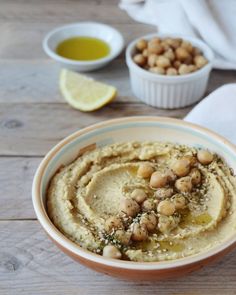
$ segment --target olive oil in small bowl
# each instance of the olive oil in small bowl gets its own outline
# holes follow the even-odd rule
[[[82,72],[94,70],[103,67],[120,54],[124,46],[124,41],[122,35],[117,30],[110,26],[104,24],[91,22],[82,22],[61,27],[49,32],[46,36],[43,42],[43,47],[46,53],[52,58],[60,63],[64,67],[77,71]]]
[[[81,61],[90,61],[95,60],[106,57],[109,55],[110,51],[110,46],[104,41],[100,39],[92,37],[86,37],[83,36],[79,37],[75,37],[69,38],[59,43],[56,49],[57,54],[65,58]]]

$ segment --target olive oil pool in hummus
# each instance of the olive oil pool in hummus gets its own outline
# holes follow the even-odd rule
[[[110,51],[110,46],[104,41],[100,39],[91,37],[73,37],[63,41],[57,46],[56,50],[57,54],[58,54],[63,57],[66,58],[79,61],[90,61],[100,59],[105,57],[109,55]]]

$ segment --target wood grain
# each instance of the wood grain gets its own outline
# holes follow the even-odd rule
[[[31,188],[32,184],[33,176],[42,158],[31,158],[27,157],[23,158],[15,157],[0,157],[0,211],[0,220],[9,219],[9,220],[22,219],[31,219],[35,218],[35,214],[33,208],[31,198]]]
[[[28,60],[49,59],[43,50],[42,45],[42,41],[47,32],[55,28],[64,24],[63,19],[58,22],[58,18],[56,23],[50,23],[43,21],[35,20],[28,23],[23,23],[20,21],[6,22],[0,25],[0,32],[2,41],[0,45],[0,59],[9,59],[13,60],[24,59]],[[138,38],[141,34],[144,35],[155,32],[156,30],[153,26],[138,24],[111,24],[122,33],[126,44],[135,38]],[[1,19],[1,14],[2,8],[0,11],[0,21]],[[77,19],[75,22],[79,21]]]
[[[60,69],[57,63],[49,59],[41,60],[13,60],[0,60],[0,102],[9,103],[54,103],[65,102],[60,93],[58,84]],[[116,59],[105,68],[86,74],[89,76],[100,81],[113,85],[117,88],[119,94],[116,101],[121,102],[140,102],[133,94],[130,85],[128,69],[125,63],[124,59]],[[211,75],[206,95],[220,86],[228,83],[232,83],[236,82],[236,76],[235,71],[224,71],[224,75],[221,70],[214,70]]]
[[[27,23],[34,22],[42,23],[47,21],[53,23],[59,20],[63,23],[69,22],[88,21],[99,21],[107,23],[124,24],[135,23],[128,15],[117,7],[119,2],[115,0],[110,1],[108,0],[81,0],[77,1],[71,0],[59,0],[61,1],[49,0],[32,1],[22,0],[1,0],[0,20],[5,23],[8,21],[15,21]]]
[[[53,146],[60,140],[75,131],[79,129],[100,121],[108,119],[126,116],[143,115],[163,116],[167,114],[166,110],[156,109],[141,103],[116,103],[114,102],[98,111],[90,113],[83,113],[73,109],[66,104],[57,103],[51,104],[32,104],[24,103],[6,104],[2,103],[0,111],[0,136],[1,140],[0,147],[0,155],[14,155],[43,156]],[[190,107],[176,110],[168,111],[168,116],[182,118],[188,112]]]
[[[38,1],[28,0],[0,0],[0,32],[1,36],[0,51],[0,184],[0,295],[13,295],[17,294],[30,295],[65,295],[120,294],[139,295],[143,294],[200,295],[236,295],[236,250],[221,261],[198,272],[182,278],[156,283],[140,282],[136,283],[120,281],[94,272],[74,262],[58,250],[47,237],[36,220],[31,201],[31,192],[32,178],[39,163],[47,151],[61,139],[78,129],[106,119],[131,115],[153,115],[183,118],[192,107],[172,111],[156,109],[143,104],[134,97],[130,88],[129,77],[123,53],[106,68],[88,74],[96,79],[112,84],[118,88],[120,94],[113,103],[94,113],[82,113],[71,108],[64,102],[58,89],[59,66],[45,55],[42,48],[42,39],[49,30],[62,24],[80,21],[97,21],[110,24],[117,28],[124,36],[126,44],[136,37],[155,31],[155,27],[135,22],[123,11],[118,8],[118,0],[42,0]],[[210,78],[207,94],[223,84],[236,82],[235,71],[213,71]]]
[[[218,263],[208,266],[197,272],[181,278],[168,280],[163,282],[130,282],[122,281],[97,273],[82,266],[73,261],[58,250],[46,236],[37,221],[1,221],[0,224],[0,295],[10,294],[13,295],[17,294],[26,295],[30,294],[39,295],[58,294],[56,295],[73,294],[101,294],[108,295],[112,294],[121,295],[125,294],[134,295],[149,294],[198,295],[205,294],[210,295],[235,294],[236,286],[235,275],[236,277],[236,250],[228,255]]]
[[[59,83],[60,67],[54,61],[48,60],[35,61],[23,60],[5,60],[0,62],[0,102],[11,103],[57,103],[59,102],[66,103],[59,91]],[[131,90],[128,71],[124,60],[115,60],[105,68],[91,73],[87,73],[88,76],[98,80],[115,86],[118,90],[118,96],[116,101],[121,102],[131,102],[138,101],[138,99],[134,97]],[[12,80],[12,84],[8,82]]]

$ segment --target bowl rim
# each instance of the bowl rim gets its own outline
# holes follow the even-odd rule
[[[205,73],[211,71],[213,64],[214,54],[212,50],[206,43],[201,40],[197,38],[180,34],[164,33],[151,33],[153,34],[148,34],[135,39],[127,45],[125,56],[126,56],[126,62],[129,68],[131,68],[141,75],[145,76],[150,79],[163,81],[167,82],[179,82],[183,81],[184,82],[188,80],[192,80],[201,76]],[[148,71],[135,64],[132,58],[132,53],[138,40],[145,39],[149,40],[153,37],[169,38],[181,38],[187,41],[190,41],[193,45],[199,47],[205,55],[206,51],[209,56],[208,63],[200,69],[194,72],[183,75],[170,76],[157,74]]]
[[[176,260],[156,262],[137,262],[113,259],[110,259],[94,253],[81,247],[70,240],[57,229],[50,219],[43,204],[40,192],[41,183],[43,175],[47,169],[47,165],[51,158],[60,151],[63,147],[71,142],[78,137],[101,127],[110,126],[111,124],[144,121],[152,121],[164,123],[170,123],[196,130],[197,131],[210,137],[226,145],[228,149],[236,155],[236,146],[220,135],[204,127],[178,119],[176,119],[165,117],[143,116],[135,116],[131,117],[119,118],[104,121],[79,130],[66,137],[53,147],[45,156],[38,167],[33,180],[32,191],[32,196],[33,206],[38,220],[43,228],[50,237],[65,250],[71,253],[75,256],[80,257],[88,261],[99,264],[116,268],[120,268],[130,270],[140,270],[144,271],[157,270],[166,270],[179,268],[201,262],[227,250],[236,247],[236,235],[232,238],[217,246],[202,253],[182,258]]]
[[[99,65],[110,61],[116,57],[120,54],[124,47],[124,38],[120,32],[115,28],[114,27],[100,22],[87,21],[83,22],[79,22],[66,24],[62,26],[57,27],[48,32],[45,36],[42,43],[42,46],[46,54],[53,59],[61,63],[72,65],[82,66]],[[63,31],[64,30],[70,28],[72,29],[79,26],[86,26],[86,25],[90,26],[101,27],[105,28],[109,30],[115,34],[118,39],[119,43],[117,47],[113,47],[114,50],[113,54],[111,52],[105,57],[94,60],[88,61],[80,61],[67,58],[61,56],[51,49],[49,45],[49,40],[56,34]],[[112,48],[112,46],[109,44],[111,48]]]

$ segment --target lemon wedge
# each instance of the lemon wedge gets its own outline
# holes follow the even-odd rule
[[[108,85],[102,83],[94,80],[88,77],[66,69],[62,69],[60,76],[60,89],[66,101],[73,107],[80,110],[85,112],[97,110],[113,100],[118,92],[115,87]]]

